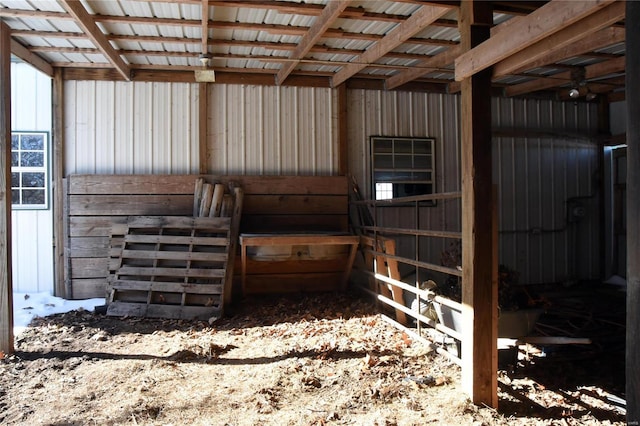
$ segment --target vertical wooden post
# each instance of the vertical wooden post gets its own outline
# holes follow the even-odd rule
[[[462,208],[463,267],[462,296],[464,323],[462,349],[462,373],[463,387],[474,403],[497,407],[497,285],[496,276],[497,262],[493,255],[494,213],[492,182],[491,105],[491,69],[489,68],[461,81],[461,121]],[[459,22],[463,51],[468,51],[490,37],[490,27],[492,23],[491,3],[475,0],[461,2]]]
[[[64,213],[65,199],[64,180],[65,176],[64,111],[64,85],[61,68],[55,68],[52,82],[53,88],[52,92],[53,96],[53,165],[52,169],[53,181],[53,207],[54,229],[54,261],[55,275],[54,294],[59,297],[71,298],[72,294],[67,289],[67,280],[68,276],[65,272],[66,267],[65,254],[66,240],[67,236],[65,222],[67,218]]]
[[[198,113],[199,139],[198,138],[199,146],[199,153],[198,174],[208,174],[208,142],[207,138],[208,128],[208,83],[199,83],[198,87],[199,91],[199,109]]]
[[[338,105],[338,175],[344,176],[349,172],[348,167],[348,145],[347,141],[348,135],[348,125],[347,116],[348,112],[347,103],[347,93],[346,82],[337,87]]]
[[[12,282],[11,233],[11,117],[11,83],[10,79],[11,69],[10,61],[11,47],[10,29],[4,22],[0,21],[0,166],[0,351],[6,354],[14,351]]]
[[[632,1],[627,1],[625,22],[626,34],[626,84],[627,124],[627,216],[627,277],[626,374],[627,425],[640,425],[640,222],[638,218],[640,214],[640,123],[638,119],[640,115],[640,100],[637,96],[640,92],[640,81],[638,77],[640,73],[640,2]]]

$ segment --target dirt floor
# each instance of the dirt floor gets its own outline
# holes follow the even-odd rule
[[[249,299],[228,316],[216,323],[107,317],[82,310],[34,320],[31,327],[17,338],[16,353],[0,361],[0,424],[23,425],[282,425],[403,425],[448,424],[457,425],[624,424],[624,414],[610,398],[611,385],[586,377],[594,368],[593,359],[561,357],[565,364],[544,363],[552,356],[523,359],[515,372],[500,371],[500,410],[472,405],[461,391],[459,368],[444,357],[383,321],[373,305],[351,294],[319,295]],[[596,360],[607,367],[612,368],[608,360]],[[602,375],[611,379],[611,371],[605,370]]]

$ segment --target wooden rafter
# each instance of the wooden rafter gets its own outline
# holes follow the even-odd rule
[[[555,63],[568,58],[585,55],[591,55],[591,52],[600,49],[625,41],[625,32],[623,28],[609,27],[588,35],[584,38],[561,48],[555,48],[551,50],[544,55],[535,60],[528,62],[524,66],[517,69],[513,72],[519,73],[529,69],[541,67],[548,65],[552,67],[556,67]],[[501,65],[497,64],[496,69]]]
[[[32,66],[50,77],[53,77],[53,67],[45,60],[39,56],[35,54],[23,45],[14,39],[11,39],[11,53],[13,54]]]
[[[623,2],[614,2],[606,7],[569,26],[564,28],[559,31],[495,64],[493,71],[494,78],[498,78],[515,72],[523,69],[530,68],[529,64],[541,58],[547,57],[550,54],[574,43],[597,31],[605,28],[624,18],[624,12],[625,6]]]
[[[566,71],[552,76],[535,79],[530,81],[505,88],[505,96],[516,96],[541,90],[550,89],[564,85],[572,81],[571,71]],[[585,67],[585,78],[590,79],[602,77],[610,74],[625,71],[625,57],[619,57],[619,58],[591,65]]]
[[[450,10],[444,7],[427,6],[423,6],[411,15],[411,17],[391,30],[383,39],[368,48],[365,53],[361,54],[350,64],[344,67],[333,77],[332,84],[335,87],[339,85],[358,72],[363,69],[369,64],[374,62],[415,34],[419,32],[441,17]]]
[[[386,83],[387,89],[393,89],[418,78],[430,72],[436,71],[436,70],[454,62],[455,58],[461,53],[461,47],[459,46],[452,47],[430,58],[422,60],[416,64],[413,64],[412,67],[389,78]]]
[[[500,25],[502,29],[486,41],[457,58],[455,62],[456,69],[455,78],[459,81],[493,65],[576,22],[606,6],[614,0],[586,0],[578,2],[568,2],[560,0],[552,0],[547,4],[528,15],[514,18]]]
[[[209,5],[208,0],[202,0],[201,5],[201,54],[208,57],[209,49],[208,37],[209,27]]]
[[[298,60],[303,58],[323,35],[330,26],[340,15],[349,4],[348,0],[335,1],[329,2],[302,38],[295,49],[290,56],[294,61],[284,64],[278,73],[276,79],[276,84],[281,84],[295,68],[299,62]]]
[[[127,81],[130,80],[130,66],[124,62],[118,53],[113,47],[103,32],[99,29],[91,15],[87,12],[83,5],[78,1],[68,0],[61,0],[60,3],[64,8],[74,19],[76,23],[87,35],[90,40],[100,49],[103,54],[114,67]]]

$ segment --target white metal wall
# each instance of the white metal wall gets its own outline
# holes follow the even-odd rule
[[[167,83],[87,81],[67,81],[64,86],[65,108],[65,173],[126,174],[153,174],[170,173],[177,174],[198,173],[198,94],[197,85],[182,83]]]
[[[12,210],[12,258],[13,290],[20,293],[41,292],[47,292],[53,294],[54,289],[53,262],[53,232],[52,209],[43,210]],[[51,79],[25,63],[11,63],[12,130],[17,131],[24,130],[52,132]]]
[[[337,99],[335,90],[324,88],[281,87],[211,84],[209,93],[208,154],[209,172],[215,174],[314,175],[330,175],[335,173],[337,165]]]
[[[493,129],[532,129],[546,136],[554,131],[559,136],[540,138],[493,137],[494,180],[498,185],[500,205],[500,262],[519,272],[521,283],[557,282],[566,280],[597,278],[599,273],[598,231],[598,214],[595,179],[598,152],[595,144],[569,135],[593,131],[597,125],[596,106],[537,100],[509,99],[493,99]],[[349,154],[351,171],[356,177],[365,194],[370,195],[369,137],[375,135],[398,136],[430,136],[436,138],[436,175],[438,192],[460,191],[460,170],[459,97],[454,95],[354,90],[349,92]],[[418,217],[407,208],[379,208],[376,212],[377,218],[387,226],[412,227],[417,223],[420,229],[460,230],[460,201],[439,201],[436,207],[422,208]],[[421,240],[418,247],[422,259],[439,264],[442,251],[449,248],[450,240]],[[399,242],[400,252],[411,257],[417,248],[414,238],[402,237]],[[583,208],[584,216],[573,218],[567,223],[567,206]]]

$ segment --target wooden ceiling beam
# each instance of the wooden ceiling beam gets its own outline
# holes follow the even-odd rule
[[[207,56],[208,55],[209,45],[208,41],[209,25],[209,7],[208,0],[202,0],[201,3],[201,54]]]
[[[74,19],[76,23],[86,34],[91,41],[101,50],[103,54],[120,74],[128,81],[130,77],[130,69],[129,65],[125,63],[110,43],[105,35],[96,24],[93,18],[79,1],[67,0],[60,0],[59,2],[62,6]]]
[[[456,68],[456,80],[460,81],[493,65],[576,22],[610,4],[614,0],[585,0],[578,2],[568,2],[560,0],[553,0],[545,5],[528,15],[513,18],[500,25],[503,28],[489,39],[457,58],[455,62]]]
[[[562,86],[572,81],[571,71],[566,71],[552,76],[539,78],[523,83],[510,86],[505,88],[505,96],[516,96],[541,90],[549,89]],[[610,74],[621,72],[625,70],[625,56],[615,59],[591,65],[585,67],[585,80],[603,77]]]
[[[332,86],[336,87],[367,66],[367,64],[374,62],[415,34],[421,31],[450,10],[445,7],[423,6],[412,14],[407,20],[393,28],[383,39],[377,42],[372,46],[368,47],[366,51],[353,61],[353,63],[346,66],[336,73],[332,80]]]
[[[454,62],[455,58],[461,53],[461,46],[459,45],[450,48],[430,58],[422,60],[416,64],[412,64],[411,68],[396,74],[388,79],[387,80],[386,85],[387,89],[394,89],[420,77],[430,72],[438,71],[436,70]]]
[[[625,8],[624,2],[615,2],[602,9],[569,26],[510,56],[495,64],[493,70],[493,78],[497,78],[515,73],[519,70],[530,68],[529,64],[541,58],[546,57],[555,52],[578,41],[599,30],[603,29],[624,18]]]
[[[609,27],[590,34],[586,37],[571,44],[558,49],[553,49],[546,54],[533,61],[529,62],[523,67],[518,68],[513,72],[520,73],[527,70],[546,66],[555,67],[555,63],[573,57],[587,55],[592,51],[604,48],[625,41],[625,32],[623,28]]]
[[[11,39],[11,53],[13,54],[25,62],[31,65],[38,70],[52,78],[53,76],[53,68],[50,63],[45,60],[31,51],[23,45],[14,39]]]
[[[276,84],[281,85],[286,79],[293,69],[295,69],[299,62],[297,61],[303,58],[310,50],[345,9],[349,5],[349,0],[331,1],[323,8],[322,12],[315,20],[309,29],[304,35],[290,56],[293,61],[282,66],[276,77]]]

